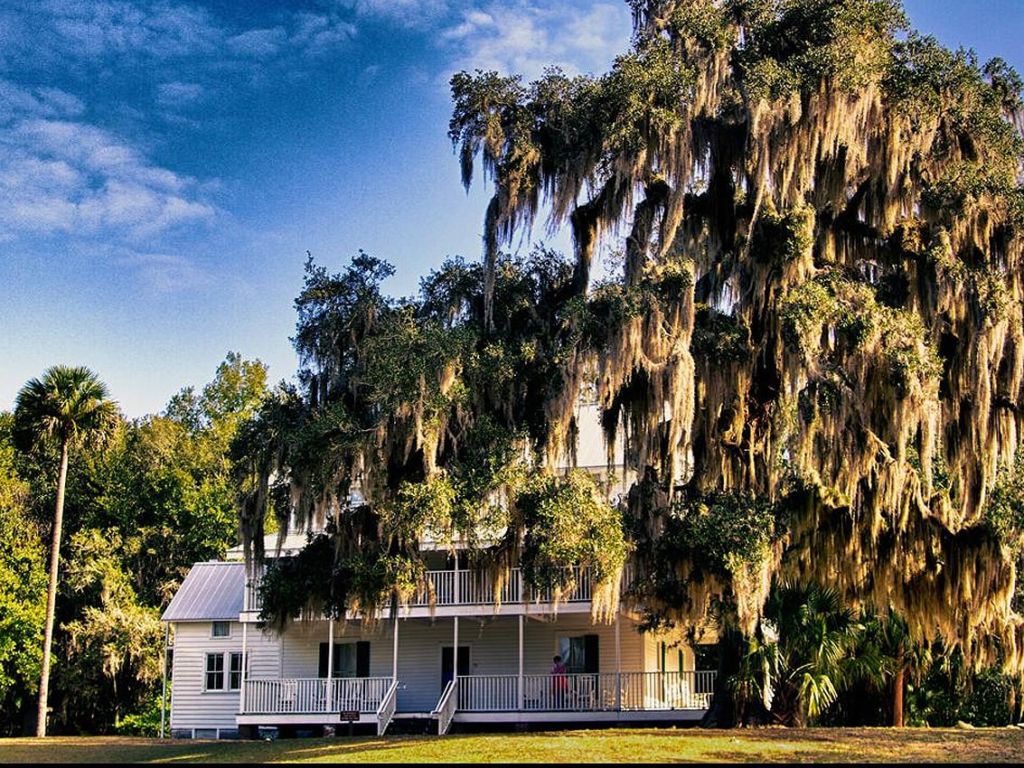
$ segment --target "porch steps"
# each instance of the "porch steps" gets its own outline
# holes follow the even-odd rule
[[[438,726],[436,716],[431,713],[395,713],[388,730],[389,734],[419,735],[432,734],[436,735]]]

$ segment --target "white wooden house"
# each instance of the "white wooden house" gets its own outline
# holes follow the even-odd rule
[[[577,570],[575,591],[555,603],[549,595],[530,596],[517,569],[513,569],[496,599],[489,573],[468,569],[442,551],[427,552],[429,593],[418,595],[396,620],[385,616],[369,627],[358,619],[294,621],[282,634],[257,628],[258,594],[236,547],[224,562],[196,563],[162,617],[173,628],[170,723],[171,736],[225,738],[272,728],[337,726],[350,718],[383,734],[395,717],[430,718],[441,735],[455,723],[561,723],[579,726],[602,723],[699,721],[709,703],[716,673],[703,655],[687,645],[680,631],[666,635],[637,632],[640,617],[621,604],[611,624],[591,622],[591,582],[586,569]],[[306,537],[291,535],[281,550],[285,555],[303,545]],[[554,656],[564,659],[566,673],[552,674]]]

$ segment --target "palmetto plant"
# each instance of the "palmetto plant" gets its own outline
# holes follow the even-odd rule
[[[55,366],[48,369],[41,378],[28,381],[17,394],[15,410],[15,436],[22,448],[31,450],[46,447],[55,447],[61,452],[50,560],[48,594],[39,693],[39,703],[36,736],[45,736],[50,662],[57,585],[65,490],[70,452],[75,449],[104,442],[115,424],[119,414],[115,403],[109,400],[107,387],[86,367]]]
[[[836,592],[813,585],[799,586],[785,585],[772,590],[764,610],[764,615],[757,633],[749,642],[747,655],[741,662],[739,671],[730,682],[730,689],[742,709],[759,697],[774,718],[786,724],[802,725],[815,720],[836,701],[841,690],[858,671],[850,667],[860,628],[850,611],[843,606]]]

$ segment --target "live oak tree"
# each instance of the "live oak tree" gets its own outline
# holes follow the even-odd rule
[[[637,544],[638,579],[629,596],[647,608],[649,625],[698,622],[713,609],[728,636],[754,637],[773,584],[815,584],[852,611],[896,612],[915,644],[939,638],[976,668],[996,663],[1019,675],[1024,668],[1022,620],[1012,607],[1020,529],[993,524],[991,511],[1021,438],[1024,333],[1020,263],[1023,216],[1020,78],[998,58],[985,64],[910,31],[898,0],[633,0],[633,43],[604,76],[569,76],[553,68],[533,84],[490,71],[455,75],[450,130],[467,187],[479,163],[494,192],[486,211],[483,264],[450,261],[422,281],[419,298],[397,303],[379,291],[391,267],[363,254],[337,276],[311,263],[297,306],[302,391],[281,392],[236,441],[245,531],[258,549],[265,514],[332,521],[324,581],[297,590],[277,582],[266,612],[277,623],[310,607],[374,609],[409,594],[417,579],[416,534],[430,526],[468,537],[484,522],[508,533],[479,552],[495,569],[536,552],[524,543],[559,536],[558,515],[528,516],[538,488],[552,500],[572,495],[570,479],[543,480],[572,452],[578,394],[588,389],[600,406],[610,458],[620,438],[638,479],[617,521],[598,502],[582,505],[614,561],[603,566],[606,610],[631,538]],[[545,251],[514,259],[501,251],[540,216],[572,233],[575,253],[569,262]],[[621,270],[592,285],[593,254],[602,238],[622,246]],[[564,541],[549,547],[569,561],[593,557]]]

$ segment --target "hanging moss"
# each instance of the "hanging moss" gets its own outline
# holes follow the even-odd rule
[[[552,470],[572,461],[580,392],[598,403],[610,458],[621,441],[634,480],[626,523],[638,548],[662,553],[641,568],[641,592],[653,620],[700,622],[711,605],[727,605],[743,628],[755,621],[770,577],[831,587],[850,606],[894,607],[921,642],[939,633],[973,663],[1024,670],[1024,622],[1012,609],[1016,562],[984,518],[1001,470],[1018,449],[1024,425],[1024,323],[1022,319],[1020,79],[1000,61],[986,65],[909,31],[897,0],[635,0],[633,45],[603,77],[570,77],[552,70],[533,84],[488,72],[455,76],[450,131],[467,185],[479,159],[494,193],[484,215],[484,254],[480,266],[453,259],[424,279],[418,299],[398,303],[379,291],[391,267],[362,253],[337,276],[311,264],[297,308],[303,408],[268,410],[247,457],[246,531],[253,534],[283,486],[300,523],[335,519],[334,561],[358,556],[402,593],[403,573],[378,557],[416,559],[414,535],[427,524],[467,534],[484,518],[505,531],[498,544],[479,548],[499,570],[522,556],[549,571],[592,558],[553,512],[565,497],[604,520],[581,487],[552,485]],[[543,211],[574,237],[571,260],[542,249],[515,259],[500,253]],[[598,243],[610,241],[623,252],[621,271],[591,287],[591,262]],[[746,556],[767,508],[786,510],[761,560]],[[672,497],[703,500],[714,526],[701,516],[670,517]],[[356,488],[376,521],[354,517],[349,499]],[[361,606],[390,593],[359,588]]]
[[[564,106],[569,86],[523,88],[516,107],[538,117],[530,129],[537,198],[516,196],[517,175],[494,174],[495,197],[485,223],[491,245],[510,241],[518,227],[505,225],[550,204],[551,226],[570,225],[576,245],[575,293],[587,297],[590,256],[598,241],[629,225],[622,274],[577,305],[582,331],[559,359],[558,389],[545,399],[546,424],[556,443],[571,422],[571,407],[579,387],[594,378],[610,445],[623,429],[635,472],[652,467],[665,494],[682,485],[696,499],[713,492],[750,493],[771,501],[785,497],[787,477],[796,476],[806,489],[783,554],[769,568],[810,573],[836,586],[845,601],[897,605],[921,640],[939,628],[974,657],[1022,668],[1021,621],[1009,608],[1013,567],[978,525],[999,469],[1020,441],[1024,346],[1020,308],[1020,79],[999,60],[981,67],[970,52],[949,52],[932,39],[913,34],[896,0],[635,0],[633,53],[608,76],[573,85],[593,104],[639,105],[584,118]],[[466,159],[486,137],[477,127],[506,114],[504,106],[467,109],[468,80],[453,83],[458,131],[452,134]],[[658,294],[650,276],[681,257],[692,265],[693,281]],[[708,602],[678,600],[662,589],[657,593],[669,619],[697,620]],[[642,530],[654,530],[665,509],[644,492]],[[667,579],[681,589],[678,574],[697,562],[684,553]],[[645,74],[629,63],[645,57],[658,64]],[[976,631],[960,621],[967,610],[985,629]],[[719,577],[719,594],[731,594],[733,577]],[[635,85],[635,97],[617,100],[624,83]],[[940,573],[930,551],[946,552]],[[508,142],[496,156],[516,156]]]
[[[622,526],[621,513],[604,501],[590,474],[575,469],[563,477],[543,476],[535,478],[525,486],[516,501],[527,531],[522,554],[523,575],[536,595],[549,589],[557,596],[568,593],[576,587],[575,576],[566,566],[572,564],[590,568],[592,581],[592,610],[596,618],[607,619],[617,614],[619,600],[619,587],[628,549]]]

